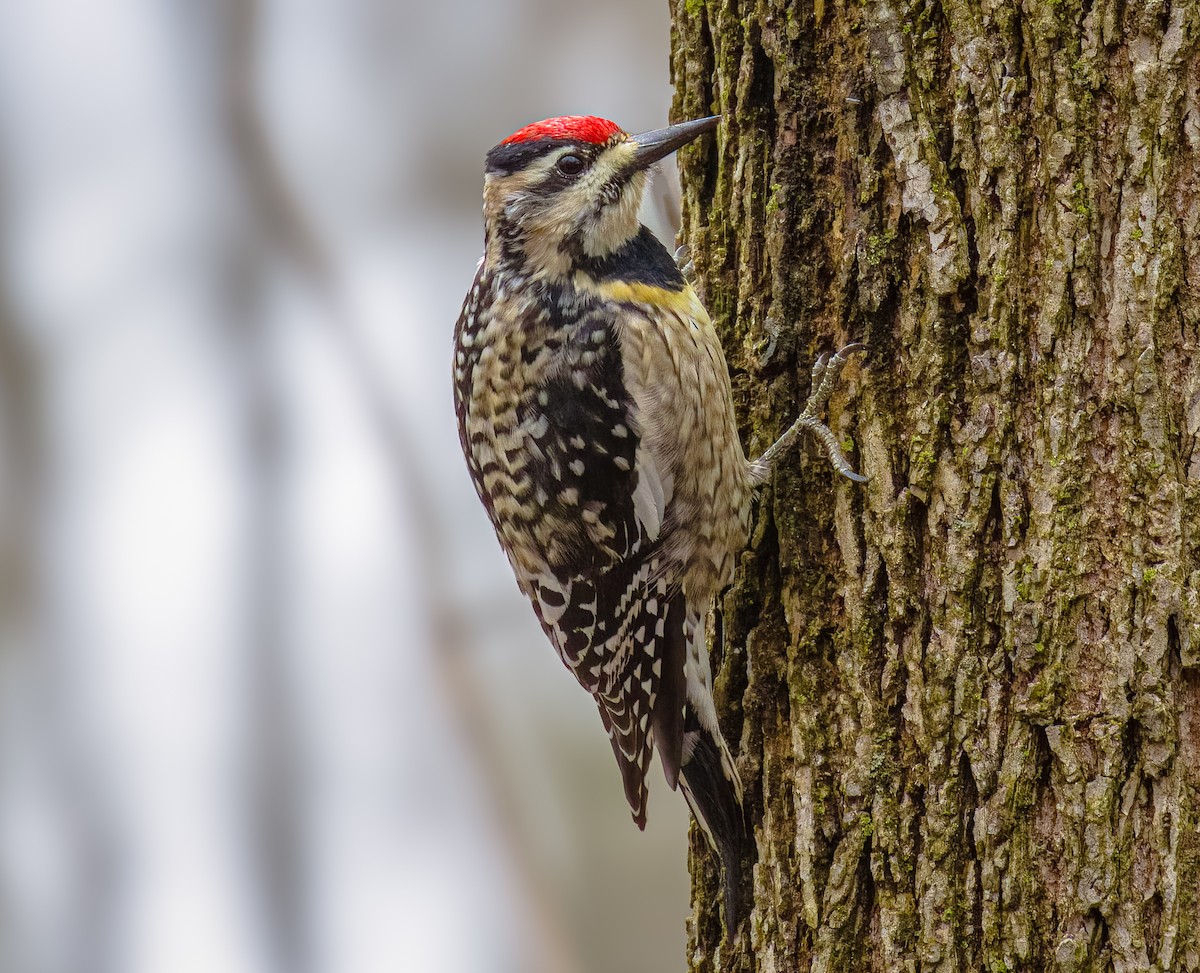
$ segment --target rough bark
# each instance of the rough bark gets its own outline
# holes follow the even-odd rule
[[[763,492],[735,584],[718,605],[719,704],[747,786],[759,851],[750,936],[722,946],[715,859],[693,836],[694,905],[689,960],[692,970],[1123,970],[1200,970],[1200,109],[1198,0],[1146,3],[1111,0],[805,0],[672,0],[676,118],[723,113],[720,139],[683,151],[684,227],[703,295],[723,334],[748,451],[761,452],[801,406],[816,352],[859,338],[873,350],[830,405],[830,424],[870,481],[864,488],[835,477],[815,445],[802,446]]]

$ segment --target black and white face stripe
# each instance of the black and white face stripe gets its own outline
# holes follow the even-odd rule
[[[565,140],[544,138],[529,141],[497,145],[488,152],[485,161],[485,171],[488,175],[505,176],[529,169],[539,161],[552,155],[557,158],[567,154],[579,157],[585,164],[585,168],[592,163],[607,146]]]

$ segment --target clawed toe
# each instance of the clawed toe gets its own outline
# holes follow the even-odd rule
[[[803,414],[816,415],[824,408],[836,387],[841,371],[847,363],[850,355],[866,350],[866,345],[856,342],[847,345],[834,354],[822,353],[814,364],[812,373],[813,379],[810,395]]]
[[[686,244],[681,246],[675,251],[674,258],[676,266],[679,271],[688,283],[693,283],[695,272],[695,266],[690,247]]]
[[[833,466],[842,475],[855,482],[866,482],[867,478],[855,472],[845,456],[833,432],[818,417],[835,390],[840,374],[850,355],[868,351],[867,346],[857,341],[845,346],[835,353],[822,353],[813,364],[811,391],[803,411],[788,430],[757,460],[750,465],[752,482],[759,483],[766,479],[776,458],[793,444],[801,429],[808,429],[821,440]]]

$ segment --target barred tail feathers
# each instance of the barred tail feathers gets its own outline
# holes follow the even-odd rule
[[[720,856],[724,875],[726,922],[732,936],[744,913],[741,907],[747,872],[755,857],[755,849],[744,819],[741,784],[729,749],[720,732],[713,699],[703,617],[658,572],[657,558],[651,557],[639,564],[628,562],[592,578],[574,578],[565,583],[541,579],[535,589],[534,607],[564,660],[582,684],[593,693],[617,763],[632,816],[639,828],[645,828],[647,795],[646,776],[654,749],[658,751],[668,785],[681,788],[700,826]]]
[[[717,723],[702,618],[690,612],[688,625],[687,686],[687,703],[684,716],[684,748],[680,779],[681,789],[698,823],[720,858],[722,870],[726,929],[732,939],[746,912],[744,907],[750,870],[756,857],[756,850],[744,813],[741,784],[732,756]]]

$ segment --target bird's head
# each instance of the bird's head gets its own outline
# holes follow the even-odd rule
[[[592,116],[566,116],[538,122],[522,128],[489,151],[486,158],[484,205],[488,262],[519,261],[533,277],[551,278],[566,275],[578,261],[607,257],[639,232],[638,212],[647,183],[647,167],[701,135],[715,129],[719,116],[694,120],[639,135],[630,135],[611,121]]]

